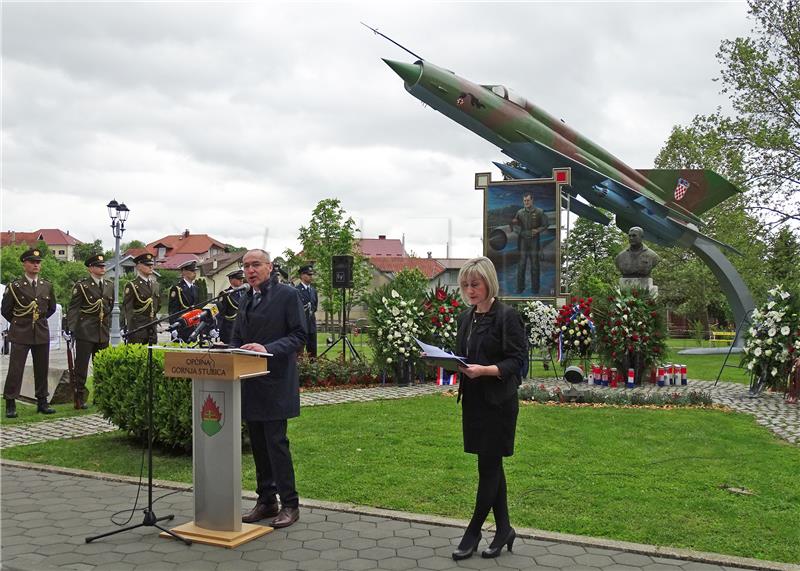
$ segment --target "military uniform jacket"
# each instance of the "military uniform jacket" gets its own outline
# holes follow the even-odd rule
[[[518,210],[512,221],[512,226],[517,225],[520,227],[518,242],[518,247],[523,250],[539,249],[539,233],[532,232],[538,229],[546,229],[548,225],[547,217],[542,209],[534,207],[530,210],[523,208]]]
[[[231,347],[238,347],[251,342],[262,344],[273,356],[268,359],[269,375],[253,377],[242,383],[241,398],[243,420],[250,421],[282,420],[298,416],[300,412],[299,383],[296,360],[298,351],[305,345],[306,337],[305,317],[298,293],[292,286],[278,283],[276,278],[270,278],[262,288],[262,300],[253,308],[253,289],[242,296],[231,342]]]
[[[238,308],[240,300],[243,294],[243,290],[236,290],[231,287],[223,291],[221,296],[217,304],[219,311],[217,318],[219,328],[228,327],[232,328],[238,314]]]
[[[5,290],[0,311],[10,325],[8,336],[10,342],[28,345],[35,345],[49,343],[49,328],[47,320],[56,310],[56,301],[52,284],[46,280],[38,278],[35,290],[25,277],[12,281]]]
[[[122,315],[125,329],[130,332],[155,319],[157,313],[160,307],[159,288],[158,284],[155,280],[150,281],[138,276],[126,285],[123,296],[123,310]]]
[[[92,277],[87,277],[75,283],[67,314],[67,326],[76,339],[97,343],[108,343],[112,309],[114,301],[113,296],[113,285],[111,281],[102,279],[99,286]]]
[[[318,296],[316,290],[312,287],[306,288],[302,282],[296,286],[307,318],[307,322],[310,332],[312,327],[316,329],[316,316],[315,314],[318,308]]]
[[[170,315],[185,311],[190,307],[196,304],[198,300],[198,289],[196,285],[188,285],[185,280],[181,279],[178,283],[171,287],[169,291],[169,299],[168,310]],[[180,314],[172,319],[173,322],[179,320]]]

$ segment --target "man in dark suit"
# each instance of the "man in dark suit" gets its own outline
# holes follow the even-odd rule
[[[256,470],[258,500],[254,508],[241,519],[246,523],[252,523],[268,518],[273,518],[269,525],[275,528],[289,527],[299,519],[299,500],[295,485],[295,477],[287,434],[287,419],[299,416],[300,408],[297,354],[303,347],[306,337],[304,312],[298,293],[292,286],[279,283],[278,274],[273,274],[269,254],[262,250],[250,250],[242,257],[245,277],[252,288],[241,298],[230,346],[254,351],[270,353],[268,375],[249,379],[242,384],[242,415],[247,424]],[[281,506],[279,510],[276,494],[280,496]]]
[[[88,409],[86,384],[89,362],[97,351],[108,347],[111,312],[114,302],[113,282],[103,279],[105,272],[105,263],[103,254],[97,254],[84,261],[90,275],[75,283],[67,314],[67,328],[75,339],[76,353],[74,368],[74,409]]]
[[[179,266],[181,273],[181,278],[178,283],[171,287],[169,291],[169,299],[168,308],[169,314],[173,316],[170,322],[173,323],[180,321],[180,315],[198,302],[198,288],[194,283],[196,276],[196,261],[192,260]],[[187,342],[193,330],[192,328],[181,325],[177,330],[177,335],[180,340]]]
[[[20,256],[25,275],[11,282],[5,290],[2,300],[0,311],[9,324],[8,339],[11,345],[4,394],[6,405],[6,418],[13,418],[17,416],[15,401],[19,396],[22,385],[24,369],[29,350],[33,357],[35,395],[37,399],[37,412],[50,415],[56,411],[48,405],[48,373],[50,344],[48,319],[56,310],[56,301],[52,284],[39,277],[42,259],[40,250],[35,248],[26,251]]]
[[[160,292],[158,283],[154,275],[154,262],[153,255],[149,253],[144,253],[135,258],[137,276],[125,286],[123,297],[122,317],[123,321],[123,326],[128,332],[132,332],[154,320],[160,306]],[[157,343],[157,331],[156,324],[126,336],[126,343],[132,343],[153,344]]]
[[[243,284],[244,276],[243,270],[237,269],[227,274],[230,283],[230,287],[223,291],[218,304],[219,312],[217,320],[221,343],[229,344],[231,339],[234,324],[238,314],[238,308],[239,302],[244,292],[237,289]]]
[[[312,359],[317,357],[317,351],[316,312],[318,308],[318,297],[317,292],[312,285],[314,272],[312,265],[305,265],[299,269],[300,282],[296,287],[300,294],[301,299],[306,317],[307,336],[306,341],[306,351]]]

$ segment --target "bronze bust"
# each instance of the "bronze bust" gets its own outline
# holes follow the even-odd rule
[[[656,253],[643,244],[643,228],[636,226],[627,231],[630,245],[629,248],[619,253],[615,259],[615,265],[624,278],[645,278],[649,277],[653,268],[656,267],[660,259]]]

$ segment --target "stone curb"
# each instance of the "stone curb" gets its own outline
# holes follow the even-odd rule
[[[778,571],[800,571],[800,565],[762,560],[687,549],[652,545],[539,530],[532,528],[516,528],[518,536],[531,539],[613,550],[643,555],[676,559],[700,563],[747,569]],[[301,499],[301,506],[336,511],[432,525],[465,528],[469,522],[465,520],[378,508],[347,503],[308,499]],[[122,483],[139,484],[139,478],[40,464],[0,459],[0,463],[12,467]],[[153,480],[154,487],[165,489],[183,491],[192,491],[192,485],[164,480]],[[243,499],[256,500],[257,496],[252,492],[243,493]]]

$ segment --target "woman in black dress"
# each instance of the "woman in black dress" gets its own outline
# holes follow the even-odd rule
[[[505,545],[511,552],[516,535],[509,521],[506,484],[502,458],[513,454],[515,431],[519,407],[517,392],[526,355],[526,339],[522,319],[514,309],[496,299],[499,288],[497,275],[493,264],[487,257],[480,257],[468,261],[460,270],[459,279],[462,296],[471,307],[459,316],[457,342],[458,354],[466,357],[468,365],[460,368],[459,397],[462,402],[462,423],[465,453],[477,454],[479,479],[474,513],[457,550],[451,554],[455,561],[473,556],[481,539],[481,528],[491,509],[494,513],[496,533],[488,549],[482,551],[482,557],[489,558],[498,557]]]

